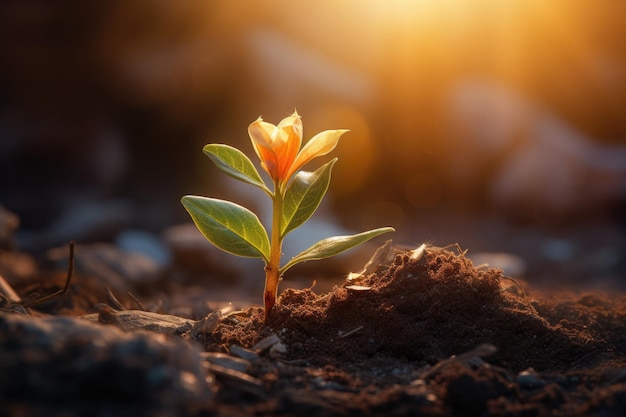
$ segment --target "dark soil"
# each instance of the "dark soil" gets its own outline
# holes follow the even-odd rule
[[[205,320],[200,327],[179,329],[166,339],[179,353],[182,345],[199,350],[233,354],[235,345],[256,350],[245,373],[226,373],[219,367],[208,367],[207,390],[194,389],[197,394],[192,401],[188,390],[172,390],[170,396],[182,393],[166,415],[273,416],[315,415],[456,416],[621,416],[626,414],[626,297],[620,294],[547,292],[533,289],[504,277],[498,269],[476,268],[461,252],[429,247],[398,254],[390,265],[381,265],[374,273],[354,277],[325,294],[316,294],[313,289],[283,291],[267,325],[259,306],[223,314],[217,323]],[[22,384],[22,394],[15,398],[2,395],[5,410],[19,410],[20,415],[86,415],[84,400],[62,395],[62,405],[29,390],[34,384],[28,357],[19,356],[20,339],[9,324],[18,313],[0,312],[0,370]],[[107,403],[99,395],[97,404],[120,415],[131,415],[140,406],[154,400],[149,390],[134,390],[122,403],[113,398]],[[135,373],[152,369],[160,361],[174,356],[173,365],[194,363],[175,355],[153,354],[149,360],[120,360],[112,354],[103,358],[120,370],[129,362]],[[84,287],[91,295],[82,295],[75,291],[54,309],[48,304],[46,313],[70,315],[73,305],[81,315],[84,301],[95,293]],[[137,330],[143,344],[150,348],[147,338],[158,340],[164,335]],[[19,373],[6,360],[21,357]],[[264,348],[255,345],[273,336],[274,343]],[[71,382],[72,372],[53,371]],[[40,320],[33,311],[19,319]],[[163,415],[145,405],[146,415]],[[68,357],[56,354],[56,368]],[[116,395],[125,395],[120,388],[108,390]],[[86,358],[92,345],[86,338]],[[103,330],[112,327],[93,323]],[[36,356],[39,364],[47,358]],[[177,378],[168,379],[173,387]]]

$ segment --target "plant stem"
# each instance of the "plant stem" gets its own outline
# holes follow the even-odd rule
[[[280,269],[280,261],[282,249],[281,227],[282,219],[283,196],[279,182],[275,180],[274,185],[274,194],[272,198],[273,204],[272,227],[271,233],[270,254],[270,258],[265,267],[266,276],[264,294],[264,314],[265,322],[268,323],[269,315],[275,303],[277,295]]]

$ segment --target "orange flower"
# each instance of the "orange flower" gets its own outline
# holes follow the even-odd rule
[[[254,149],[261,161],[261,165],[268,173],[272,179],[280,181],[285,179],[286,175],[293,163],[300,148],[302,137],[302,124],[300,116],[295,111],[294,114],[282,120],[277,126],[266,122],[260,117],[254,122],[250,124],[248,130]]]
[[[302,120],[295,110],[292,115],[285,118],[276,126],[270,123],[265,122],[260,117],[254,122],[250,124],[248,130],[254,149],[261,161],[261,165],[273,180],[284,186],[295,173],[307,163],[316,157],[327,154],[335,148],[341,135],[348,130],[330,130],[319,133],[309,140],[307,144],[300,150],[302,139]]]

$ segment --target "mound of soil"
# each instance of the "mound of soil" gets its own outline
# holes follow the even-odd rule
[[[530,299],[519,284],[503,276],[501,270],[475,267],[464,255],[433,247],[421,248],[397,255],[391,265],[366,276],[358,276],[320,296],[311,290],[284,290],[272,312],[269,326],[264,326],[261,309],[252,308],[223,320],[208,338],[207,349],[238,345],[250,347],[271,333],[277,334],[285,347],[278,356],[275,367],[259,368],[256,375],[272,387],[273,396],[280,396],[282,403],[271,413],[281,414],[305,409],[314,414],[375,415],[383,411],[389,415],[482,415],[621,415],[626,409],[626,300],[599,294],[564,294],[534,293]],[[294,372],[294,364],[306,367]]]

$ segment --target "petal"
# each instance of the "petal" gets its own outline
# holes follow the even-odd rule
[[[295,111],[294,114],[282,120],[277,127],[279,133],[277,139],[277,143],[280,139],[281,145],[276,147],[276,154],[278,158],[279,170],[279,175],[282,181],[285,182],[290,178],[286,176],[295,160],[301,145],[302,139],[302,122],[300,117]]]
[[[287,174],[288,179],[307,163],[316,157],[327,154],[333,150],[336,146],[340,137],[350,130],[341,129],[337,130],[328,130],[319,133],[309,140],[299,153],[296,158]]]
[[[301,118],[295,110],[292,115],[285,118],[280,122],[277,128],[286,134],[289,138],[291,140],[297,141],[297,149],[299,149],[301,144],[303,127]]]
[[[260,144],[268,148],[272,147],[273,142],[276,135],[277,126],[267,122],[263,121],[263,119],[259,117],[256,121],[250,124],[248,128],[248,132],[253,144]]]
[[[300,126],[302,126],[301,121],[301,116],[296,112],[298,111],[294,111],[294,113],[289,116],[288,116],[282,120],[281,121],[278,126],[279,127],[286,125],[300,124]]]
[[[248,132],[254,149],[261,162],[262,167],[268,172],[272,178],[276,178],[278,174],[277,165],[277,156],[274,147],[274,141],[277,131],[277,127],[270,123],[265,122],[260,118],[249,125]]]

